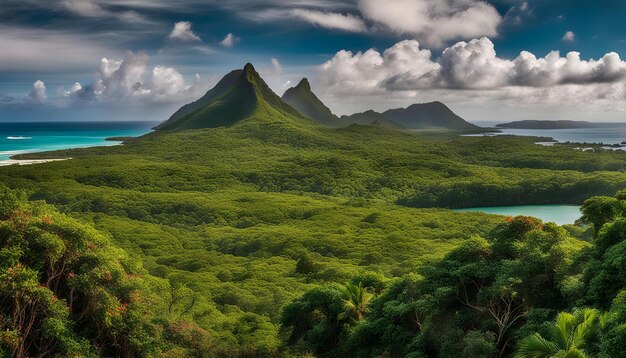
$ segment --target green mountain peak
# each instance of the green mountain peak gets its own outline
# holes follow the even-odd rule
[[[342,125],[338,117],[334,115],[330,109],[314,94],[307,78],[303,78],[298,84],[297,86],[290,88],[283,94],[282,99],[284,101],[303,115],[323,125],[334,127]]]
[[[253,118],[262,119],[266,121],[291,121],[304,119],[297,111],[281,100],[268,86],[250,63],[247,63],[242,70],[232,71],[219,81],[217,85],[206,93],[202,98],[181,108],[165,122],[156,128],[161,130],[176,131],[190,129],[211,128],[234,125],[242,121]]]
[[[307,78],[303,78],[298,84],[296,87],[296,88],[300,88],[306,90],[311,91],[311,87],[309,82]]]

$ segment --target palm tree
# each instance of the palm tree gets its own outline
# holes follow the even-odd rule
[[[591,340],[597,335],[603,321],[603,317],[598,310],[586,308],[585,309],[575,310],[572,314],[564,312],[558,314],[555,324],[550,329],[550,340],[544,338],[540,334],[536,333],[522,340],[515,356],[517,358],[588,358],[589,356],[586,350]]]
[[[345,310],[339,317],[341,319],[349,318],[357,322],[362,320],[368,310],[368,306],[374,295],[364,288],[360,282],[358,285],[352,283],[348,283],[341,291],[344,297],[343,298]]]

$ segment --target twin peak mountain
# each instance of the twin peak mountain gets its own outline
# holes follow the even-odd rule
[[[201,98],[180,108],[166,121],[159,125],[156,129],[170,131],[231,126],[241,121],[256,118],[269,120],[310,121],[329,127],[341,127],[353,124],[376,125],[394,129],[411,129],[438,128],[460,130],[477,129],[478,127],[462,119],[441,102],[415,104],[405,108],[394,109],[379,113],[372,110],[338,118],[312,91],[307,78],[302,79],[298,85],[287,90],[281,98],[273,92],[256,71],[248,62],[243,69],[234,70],[225,76]]]

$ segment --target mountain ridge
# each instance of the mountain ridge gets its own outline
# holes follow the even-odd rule
[[[318,98],[312,90],[309,82],[307,78],[303,78],[297,85],[286,90],[281,99],[302,114],[320,124],[332,127],[336,127],[341,125],[341,122],[337,116],[333,114],[331,110]]]
[[[386,117],[392,121],[408,128],[424,129],[429,128],[439,128],[463,130],[464,129],[478,129],[481,128],[468,122],[456,114],[448,107],[440,101],[434,101],[435,102],[419,103],[413,104],[405,108],[391,109],[381,113]]]
[[[200,99],[184,106],[176,112],[166,121],[157,127],[158,130],[176,131],[190,129],[212,128],[224,126],[228,127],[253,117],[276,118],[283,119],[289,117],[306,120],[299,112],[290,106],[274,93],[255,70],[252,64],[247,63],[243,69],[231,71]]]

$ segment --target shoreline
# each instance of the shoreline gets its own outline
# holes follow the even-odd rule
[[[71,158],[61,158],[59,159],[14,159],[0,160],[0,167],[15,165],[25,165],[40,164],[50,162],[61,161],[71,159]]]

